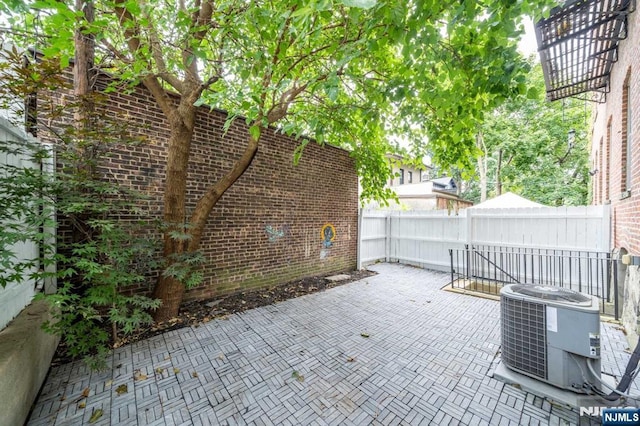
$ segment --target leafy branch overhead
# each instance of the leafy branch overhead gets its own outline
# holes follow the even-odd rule
[[[382,188],[392,173],[384,154],[392,151],[391,138],[405,138],[414,143],[416,156],[424,152],[427,140],[436,163],[468,167],[470,155],[475,153],[474,135],[485,111],[493,108],[511,94],[523,91],[527,67],[516,52],[516,41],[522,30],[520,22],[524,14],[540,14],[547,5],[533,0],[476,2],[414,0],[406,2],[366,0],[286,0],[255,2],[194,0],[158,1],[111,0],[62,2],[56,0],[18,1],[2,1],[3,9],[17,12],[10,18],[16,34],[33,34],[28,42],[36,43],[47,56],[57,57],[65,67],[75,55],[76,77],[82,77],[79,67],[87,61],[114,77],[114,85],[106,90],[121,90],[122,84],[143,85],[152,95],[168,123],[163,215],[165,225],[163,254],[168,269],[159,277],[154,296],[164,301],[155,319],[175,317],[186,284],[192,285],[197,276],[176,266],[186,254],[198,252],[206,224],[216,203],[250,166],[260,146],[263,131],[268,125],[294,137],[309,136],[321,144],[328,143],[350,149],[361,178],[363,198],[383,198],[389,194]],[[234,119],[244,119],[249,129],[233,164],[212,179],[196,205],[186,203],[187,172],[198,111],[204,105],[229,111],[228,129]],[[78,56],[78,45],[94,46],[96,51]],[[308,140],[303,138],[294,156],[298,160]]]
[[[95,35],[102,67],[128,82],[143,82],[155,93],[164,111],[177,117],[181,105],[204,104],[229,111],[232,117],[243,116],[252,126],[253,135],[258,137],[260,128],[275,123],[286,133],[311,136],[321,143],[325,141],[357,150],[370,139],[383,140],[390,133],[407,133],[420,143],[429,137],[432,151],[441,164],[466,163],[467,153],[474,150],[473,136],[483,115],[513,93],[525,90],[524,78],[529,66],[519,58],[515,47],[522,30],[520,22],[524,14],[540,14],[546,5],[539,2],[387,2],[374,0],[247,2],[143,2],[117,0],[95,3],[100,15],[90,24],[82,22],[86,32]],[[41,0],[32,4],[32,13],[39,16],[49,36],[44,52],[61,55],[65,64],[73,57],[73,39],[68,32],[82,19],[64,3],[53,0]],[[184,96],[177,106],[163,91],[167,88]],[[371,144],[377,152],[391,148],[385,144]],[[380,127],[377,131],[363,127]]]

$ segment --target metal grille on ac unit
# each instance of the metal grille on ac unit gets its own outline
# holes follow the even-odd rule
[[[505,286],[501,291],[502,351],[502,362],[510,369],[556,386],[578,392],[586,392],[590,385],[599,388],[599,382],[590,373],[586,360],[590,357],[597,372],[600,367],[600,332],[599,301],[596,297],[561,288],[518,284]]]
[[[545,306],[542,304],[507,298],[501,305],[503,322],[502,327],[502,358],[509,366],[543,379],[547,379],[546,338]]]

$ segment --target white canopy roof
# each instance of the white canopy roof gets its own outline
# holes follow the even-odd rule
[[[491,208],[515,208],[538,207],[546,207],[545,205],[535,202],[510,192],[506,193],[476,205],[469,207],[474,209]]]

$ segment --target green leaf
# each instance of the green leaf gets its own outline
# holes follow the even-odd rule
[[[254,140],[258,140],[260,138],[261,132],[262,131],[260,126],[258,125],[254,125],[249,128],[249,132],[251,136]]]
[[[293,371],[291,377],[295,379],[300,382],[304,382],[305,378],[305,377],[298,372],[297,371]]]

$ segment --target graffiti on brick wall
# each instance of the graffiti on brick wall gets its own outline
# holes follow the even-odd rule
[[[328,223],[322,227],[321,232],[321,236],[323,243],[323,247],[328,248],[332,247],[334,241],[336,237],[336,233],[335,228],[332,224]]]
[[[336,232],[335,227],[331,223],[327,223],[321,228],[320,235],[322,243],[322,248],[320,252],[320,259],[325,259],[329,257],[333,243],[336,237]]]
[[[288,235],[290,230],[288,225],[284,225],[279,228],[270,225],[266,225],[264,229],[267,236],[269,242],[275,243],[284,238]]]

